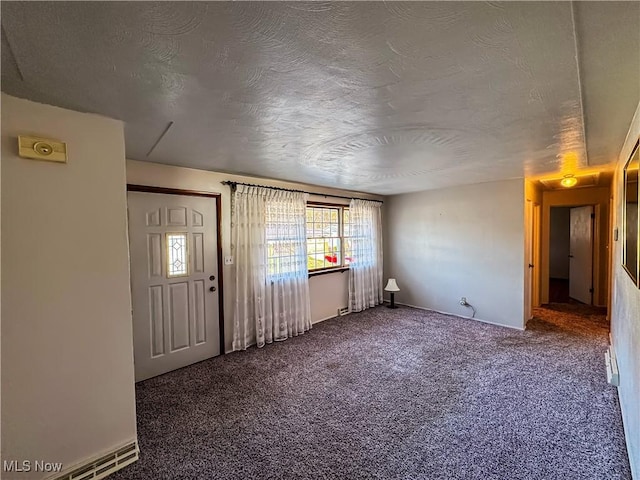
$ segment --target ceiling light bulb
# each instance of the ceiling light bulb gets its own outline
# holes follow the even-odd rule
[[[571,187],[575,186],[577,183],[577,178],[571,175],[567,175],[560,181],[561,185],[568,188]]]

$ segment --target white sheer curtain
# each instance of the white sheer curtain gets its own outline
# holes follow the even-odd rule
[[[349,207],[350,223],[352,260],[350,264],[349,291],[349,303],[351,311],[358,312],[382,303],[383,299],[383,261],[382,238],[381,203],[356,199],[352,199]]]
[[[232,242],[235,256],[235,300],[233,350],[243,350],[254,344],[261,347],[274,341],[283,340],[303,333],[311,328],[311,320],[306,247],[305,214],[307,195],[303,193],[275,190],[266,188],[237,185],[233,198]]]

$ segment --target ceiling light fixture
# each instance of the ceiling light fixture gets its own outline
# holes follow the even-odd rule
[[[577,183],[577,178],[572,175],[573,174],[569,174],[564,176],[564,177],[560,182],[561,186],[569,188],[575,186]]]

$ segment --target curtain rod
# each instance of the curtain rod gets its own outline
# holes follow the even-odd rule
[[[228,185],[232,188],[236,188],[236,185],[241,185],[255,187],[266,188],[276,190],[304,193],[320,196],[327,197],[339,198],[348,199],[357,199],[364,200],[381,203],[385,203],[383,201],[366,199],[355,197],[344,196],[328,194],[322,194],[300,190],[294,189],[290,189],[279,187],[275,187],[263,185],[253,184],[240,182],[226,181],[220,182],[224,185]]]

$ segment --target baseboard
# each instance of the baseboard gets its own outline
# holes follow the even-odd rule
[[[139,459],[139,447],[136,437],[126,443],[89,458],[46,478],[50,480],[99,480],[105,478],[115,472],[133,463]]]
[[[524,331],[526,329],[523,327],[517,327],[503,324],[481,319],[476,317],[471,317],[449,312],[441,311],[430,308],[419,306],[409,304],[400,302],[394,302],[398,305],[401,305],[422,310],[434,312],[446,315],[454,316],[459,318],[472,320],[492,325],[497,326],[508,328],[520,331]],[[385,299],[385,303],[389,301]]]
[[[322,322],[327,320],[339,317],[339,315],[332,315],[327,317],[312,321],[312,325],[314,325]]]

